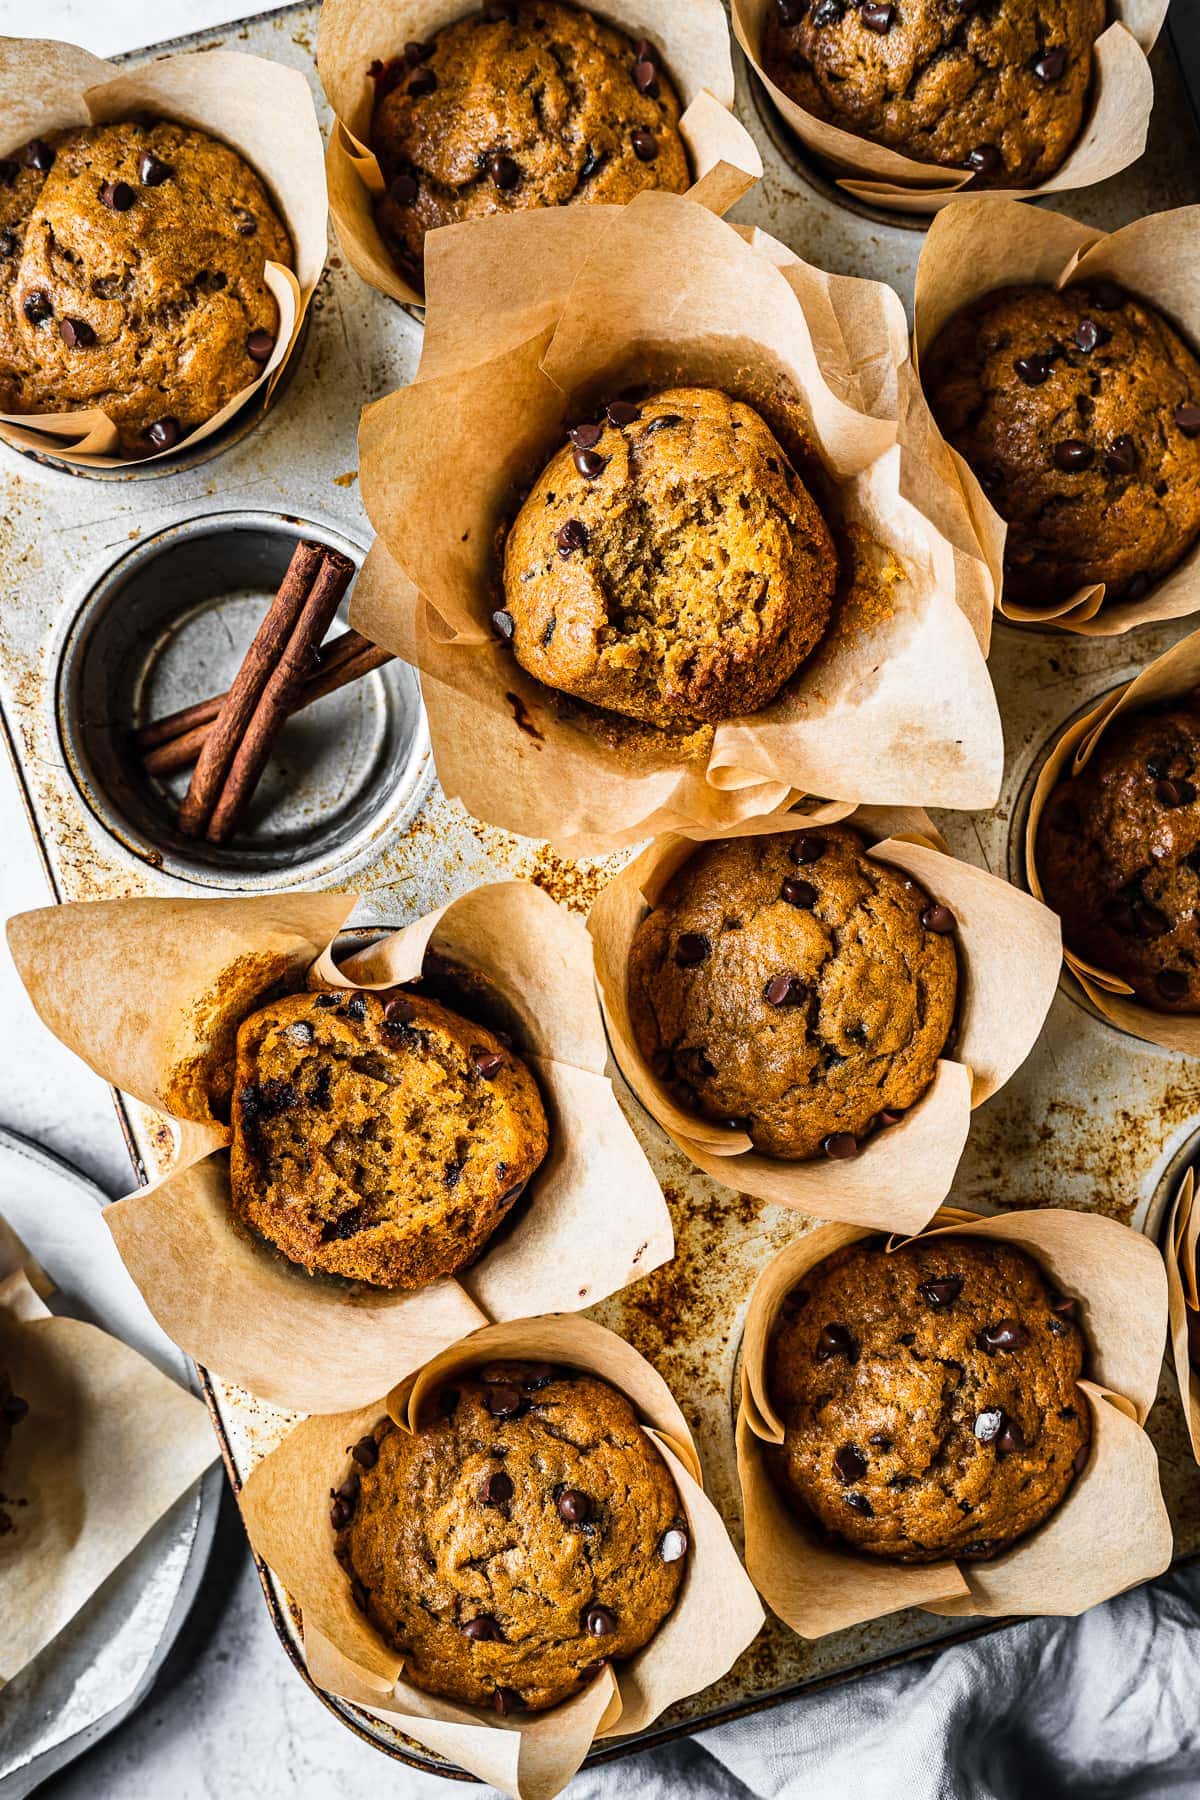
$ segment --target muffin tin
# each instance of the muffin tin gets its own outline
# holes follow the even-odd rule
[[[225,684],[253,609],[273,586],[293,536],[314,535],[357,554],[370,536],[356,490],[356,426],[361,405],[413,378],[422,341],[418,322],[346,270],[334,249],[288,384],[269,411],[220,439],[220,454],[159,469],[172,480],[99,480],[0,451],[10,601],[0,618],[0,710],[48,877],[58,900],[308,886],[357,890],[363,931],[404,923],[483,879],[531,877],[568,905],[586,909],[606,871],[469,819],[434,783],[411,674],[395,664],[293,724],[284,740],[291,799],[278,815],[261,810],[237,849],[210,858],[173,838],[166,804],[131,771],[121,734],[150,713]],[[1100,1211],[1155,1234],[1200,1130],[1200,1065],[1116,1033],[1065,976],[1038,1045],[1022,1069],[976,1116],[950,1202],[982,1210],[1044,1203]],[[709,1492],[741,1539],[732,1427],[742,1318],[757,1271],[797,1230],[797,1215],[743,1198],[693,1171],[618,1080],[618,1093],[671,1205],[678,1243],[675,1261],[595,1310],[650,1358],[680,1398],[701,1448]],[[953,851],[1023,885],[1022,831],[1030,787],[1061,727],[1195,625],[1185,619],[1108,641],[997,624],[990,659],[1008,740],[1003,795],[992,813],[937,815]],[[727,1677],[630,1740],[608,1741],[588,1759],[600,1763],[974,1634],[982,1627],[908,1611],[809,1644],[773,1619]],[[796,152],[775,120],[767,127],[738,56],[738,112],[762,148],[766,179],[734,211],[737,221],[761,225],[819,266],[891,282],[909,304],[921,231],[852,206]],[[1165,38],[1152,58],[1158,96],[1147,156],[1118,179],[1059,200],[1060,210],[1104,227],[1200,198],[1196,129]],[[1180,1558],[1200,1554],[1200,1492],[1172,1377],[1150,1421]],[[206,1395],[235,1488],[294,1419],[202,1373]],[[229,44],[305,69],[328,127],[312,60],[319,7],[306,3],[185,41],[181,48]],[[140,1180],[155,1179],[171,1149],[165,1123],[135,1103],[117,1102]],[[322,1696],[351,1730],[420,1768],[460,1776],[350,1705]],[[284,1648],[307,1680],[288,1598],[262,1568],[265,1597]],[[173,687],[183,650],[212,674],[197,685],[195,667]]]

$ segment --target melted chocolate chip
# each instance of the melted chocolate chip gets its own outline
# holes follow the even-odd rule
[[[865,1495],[857,1492],[847,1492],[842,1495],[843,1503],[862,1515],[868,1517],[874,1516],[872,1505]]]
[[[479,1076],[485,1080],[492,1080],[506,1064],[506,1058],[500,1053],[481,1050],[472,1050],[472,1061]]]
[[[823,1155],[832,1160],[852,1160],[859,1154],[860,1146],[858,1139],[852,1133],[836,1133],[826,1136],[822,1143]]]
[[[155,187],[163,184],[172,178],[173,171],[168,164],[150,151],[145,151],[140,156],[138,166],[138,175],[141,185],[148,187]]]
[[[565,521],[557,533],[555,541],[560,557],[567,558],[575,551],[586,549],[589,541],[589,535],[586,527],[582,521],[576,518],[572,518]]]
[[[905,1116],[905,1109],[884,1108],[876,1116],[877,1126],[884,1128],[890,1128],[901,1122]]]
[[[136,195],[132,186],[123,181],[109,182],[101,187],[99,197],[101,204],[111,211],[123,213],[129,210],[135,203]]]
[[[1190,782],[1185,780],[1179,781],[1167,779],[1156,782],[1154,790],[1155,797],[1161,805],[1169,809],[1174,809],[1186,804],[1190,804],[1197,798],[1197,788]]]
[[[1058,443],[1054,449],[1054,459],[1058,468],[1064,472],[1081,472],[1091,467],[1095,458],[1095,452],[1091,445],[1081,439],[1066,439]]]
[[[1200,404],[1188,402],[1176,407],[1173,416],[1176,425],[1189,439],[1200,435]]]
[[[792,973],[778,975],[766,984],[763,991],[766,1002],[774,1007],[790,1007],[802,1004],[807,997],[807,990],[799,975]]]
[[[397,206],[410,207],[416,203],[420,192],[418,180],[411,172],[403,171],[395,176],[391,182],[388,191],[391,199]]]
[[[1024,384],[1032,387],[1042,385],[1052,374],[1052,366],[1048,357],[1038,354],[1017,358],[1014,364],[1015,372]]]
[[[961,1276],[951,1275],[946,1277],[936,1278],[918,1284],[917,1292],[932,1310],[942,1310],[952,1305],[960,1295],[964,1284]]]
[[[514,1712],[523,1710],[524,1704],[522,1697],[516,1690],[506,1687],[496,1687],[492,1697],[493,1710],[500,1716],[507,1716]]]
[[[1115,310],[1123,306],[1126,298],[1125,290],[1115,282],[1108,280],[1102,280],[1091,285],[1089,290],[1092,300],[1103,310]]]
[[[264,329],[259,329],[249,334],[246,340],[246,353],[251,360],[261,364],[268,362],[274,349],[275,340],[272,333]]]
[[[373,1435],[367,1434],[360,1439],[352,1448],[351,1455],[354,1461],[360,1468],[370,1470],[377,1464],[379,1454],[378,1445]]]
[[[1134,440],[1129,434],[1121,434],[1112,440],[1105,454],[1105,467],[1112,474],[1132,474],[1138,465],[1137,448]]]
[[[652,94],[656,91],[657,77],[657,70],[654,62],[646,58],[640,58],[634,65],[632,73],[635,86],[642,94]]]
[[[1023,1328],[1017,1321],[1010,1319],[1003,1319],[995,1324],[985,1327],[980,1334],[982,1346],[988,1350],[1010,1352],[1019,1348],[1024,1344],[1026,1335]]]
[[[586,1631],[590,1636],[599,1637],[613,1634],[617,1629],[617,1620],[613,1612],[604,1606],[596,1604],[586,1609],[583,1622]]]
[[[1025,1446],[1023,1436],[1019,1426],[1012,1420],[1006,1417],[1002,1428],[995,1441],[997,1451],[1001,1456],[1021,1451]]]
[[[679,1526],[673,1526],[665,1532],[659,1542],[658,1553],[663,1562],[669,1564],[681,1560],[688,1550],[688,1538],[685,1530]]]
[[[786,877],[782,884],[779,897],[787,903],[798,908],[812,908],[818,897],[818,890],[810,883],[798,877]]]
[[[515,623],[512,615],[506,609],[498,609],[491,614],[491,622],[499,638],[506,642],[511,641],[514,633]]]
[[[983,176],[995,173],[1002,165],[1002,157],[1000,152],[994,145],[986,144],[972,149],[964,160],[964,166],[975,174]]]
[[[1075,327],[1074,340],[1080,352],[1089,354],[1109,339],[1111,335],[1108,331],[1089,318],[1085,318]]]
[[[712,950],[709,941],[703,934],[689,932],[681,935],[677,941],[675,951],[675,963],[681,967],[695,966],[706,960]]]
[[[581,475],[590,480],[597,478],[607,466],[609,459],[593,449],[576,447],[573,452],[573,460],[576,468]]]
[[[25,145],[19,154],[21,162],[27,167],[42,173],[48,173],[53,166],[56,159],[56,152],[44,139],[36,138]]]
[[[425,66],[417,69],[412,76],[406,90],[409,97],[416,98],[428,96],[437,90],[438,84],[437,75],[432,68]]]
[[[836,1356],[844,1356],[850,1361],[857,1361],[858,1345],[849,1329],[841,1322],[831,1322],[821,1328],[814,1356],[818,1362],[824,1362]]]
[[[884,35],[889,32],[895,19],[895,7],[890,4],[871,4],[861,5],[860,18],[865,28],[879,35]]]
[[[520,179],[520,169],[513,157],[497,151],[488,158],[487,167],[488,173],[499,191],[508,192],[515,188]]]
[[[808,9],[808,0],[775,0],[775,10],[779,22],[785,29],[793,27],[801,22]]]
[[[488,1475],[484,1480],[479,1490],[479,1497],[484,1504],[497,1506],[507,1504],[513,1497],[515,1489],[512,1479],[505,1471],[499,1470]]]
[[[167,416],[151,424],[147,431],[147,438],[152,447],[159,451],[172,448],[179,442],[183,434],[179,420],[172,416]]]
[[[1044,83],[1051,83],[1059,81],[1067,69],[1068,58],[1066,48],[1054,47],[1044,52],[1036,58],[1032,65],[1034,74]]]
[[[535,1363],[525,1370],[521,1378],[520,1385],[525,1392],[536,1392],[549,1385],[556,1380],[568,1378],[563,1371],[548,1363]]]
[[[1189,983],[1187,975],[1179,970],[1165,969],[1158,972],[1155,978],[1155,986],[1163,998],[1169,1001],[1179,1001],[1187,995]]]
[[[925,929],[937,935],[950,935],[956,930],[957,920],[951,909],[943,904],[936,903],[922,910],[921,923]]]
[[[559,1495],[556,1504],[559,1516],[566,1522],[572,1524],[583,1524],[591,1516],[592,1506],[590,1498],[580,1490],[567,1488]]]
[[[489,1385],[484,1398],[487,1409],[493,1416],[503,1418],[515,1416],[522,1410],[524,1403],[522,1397],[516,1388],[506,1384]]]
[[[492,1642],[501,1641],[501,1632],[496,1620],[489,1615],[480,1615],[465,1622],[461,1628],[463,1636],[474,1642]]]
[[[833,1469],[839,1480],[848,1485],[860,1481],[867,1472],[866,1460],[855,1446],[847,1444],[839,1447],[833,1457]]]
[[[631,132],[630,143],[638,160],[648,163],[655,161],[659,154],[659,146],[653,132],[646,128],[638,127]]]
[[[96,339],[95,331],[88,322],[80,319],[64,318],[59,321],[59,336],[68,349],[80,349],[94,346]]]
[[[330,1509],[330,1521],[332,1528],[336,1531],[341,1531],[351,1523],[353,1516],[353,1508],[340,1498],[336,1498]]]
[[[624,428],[642,418],[640,408],[631,402],[618,400],[607,404],[605,410],[609,422],[616,428]]]
[[[33,325],[41,325],[53,316],[52,305],[47,295],[39,290],[34,290],[26,296],[22,308],[26,320]]]
[[[883,1432],[871,1433],[868,1439],[869,1444],[884,1453],[890,1452],[893,1447],[893,1440]]]
[[[817,862],[823,856],[827,847],[826,840],[818,835],[811,833],[801,833],[790,846],[791,859],[801,867]]]

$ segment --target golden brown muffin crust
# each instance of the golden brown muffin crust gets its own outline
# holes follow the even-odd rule
[[[764,46],[764,66],[773,83],[812,115],[921,161],[971,170],[980,186],[1038,185],[1057,169],[1081,132],[1092,78],[1092,45],[1105,27],[1105,0],[909,0],[885,4],[852,4],[850,0],[770,0]]]
[[[101,408],[118,428],[120,454],[129,458],[155,454],[196,429],[260,375],[275,343],[279,311],[263,276],[267,260],[292,266],[292,244],[261,179],[232,148],[192,128],[161,122],[105,125],[48,134],[0,164],[0,410],[18,414]]]
[[[1194,695],[1167,709],[1123,715],[1103,734],[1097,750],[1078,777],[1060,781],[1052,791],[1039,823],[1035,857],[1046,903],[1061,916],[1066,946],[1085,960],[1126,981],[1144,1003],[1160,1012],[1200,1013],[1200,715],[1200,705]]]
[[[1086,1349],[1074,1302],[1051,1289],[1033,1258],[1006,1243],[961,1237],[937,1237],[909,1242],[888,1254],[883,1238],[859,1241],[816,1264],[783,1304],[768,1357],[771,1400],[786,1427],[784,1444],[768,1454],[772,1473],[787,1503],[860,1551],[907,1562],[990,1558],[1042,1522],[1061,1501],[1086,1459],[1091,1430],[1086,1399],[1077,1387]]]
[[[953,1021],[958,978],[952,914],[902,873],[868,857],[858,833],[842,825],[792,833],[724,841],[704,846],[682,867],[636,932],[629,957],[628,994],[633,1029],[643,1056],[689,1110],[744,1128],[759,1151],[788,1160],[854,1155],[858,1140],[915,1104],[930,1083]]]
[[[681,1502],[666,1465],[625,1396],[597,1377],[546,1364],[508,1362],[457,1373],[432,1403],[432,1418],[414,1435],[385,1423],[355,1448],[353,1473],[332,1495],[336,1553],[351,1578],[353,1598],[384,1637],[405,1659],[405,1677],[426,1691],[504,1713],[550,1707],[586,1686],[604,1660],[620,1661],[645,1646],[674,1605],[686,1565],[687,1533]]]
[[[497,618],[523,668],[549,686],[663,729],[689,727],[750,714],[771,701],[817,644],[828,622],[837,571],[836,551],[824,519],[771,430],[752,408],[714,389],[671,389],[639,403],[614,402],[597,423],[578,426],[538,479],[508,534],[504,559],[505,614]]]
[[[923,368],[923,384],[940,429],[976,473],[996,510],[1010,523],[1005,558],[1005,589],[1019,600],[1039,603],[1065,599],[1081,585],[1104,581],[1113,597],[1136,599],[1180,560],[1200,532],[1200,361],[1158,311],[1111,282],[1066,287],[1020,287],[995,291],[954,317],[934,341]]]
[[[427,998],[343,991],[294,995],[267,1006],[245,1021],[238,1033],[231,1164],[234,1213],[303,1268],[389,1287],[416,1288],[464,1267],[481,1249],[547,1154],[548,1128],[536,1082],[521,1060],[490,1031]]]
[[[436,33],[430,44],[410,44],[404,56],[379,69],[370,138],[388,186],[375,211],[381,233],[401,268],[414,274],[421,265],[425,232],[440,226],[493,213],[585,202],[623,204],[647,188],[684,192],[689,184],[688,158],[678,129],[680,102],[655,50],[584,11],[550,0],[522,0],[517,4],[490,5]]]

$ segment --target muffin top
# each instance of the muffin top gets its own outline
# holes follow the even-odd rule
[[[690,728],[752,713],[772,701],[818,642],[828,623],[837,572],[837,554],[823,516],[767,424],[752,408],[713,389],[679,387],[638,403],[613,401],[596,422],[578,425],[542,473],[512,524],[503,553],[505,609],[494,620],[523,667],[540,681],[595,705],[664,728]]]
[[[231,1164],[232,1203],[235,1214],[302,1267],[388,1287],[416,1288],[466,1266],[482,1248],[546,1155],[549,1128],[535,1081],[523,1062],[494,1033],[425,997],[345,991],[296,994],[262,1008],[238,1030]]]
[[[884,1238],[858,1241],[816,1264],[783,1303],[769,1353],[767,1375],[772,1402],[785,1426],[785,1442],[768,1453],[772,1473],[788,1505],[867,1554],[909,1562],[990,1558],[1037,1525],[1056,1507],[1086,1460],[1091,1433],[1087,1402],[1076,1386],[1083,1369],[1085,1344],[1073,1300],[1056,1294],[1028,1254],[999,1240],[939,1235],[886,1250]]]
[[[260,375],[275,346],[279,311],[263,276],[267,260],[292,265],[291,242],[262,181],[233,149],[193,128],[160,121],[95,126],[55,133],[29,143],[0,165],[0,410],[18,415],[100,408],[114,421],[123,457],[159,454],[203,424]]]
[[[635,934],[629,957],[627,996],[640,1052],[685,1108],[746,1130],[757,1150],[787,1160],[854,1156],[862,1137],[897,1120],[927,1089],[953,1023],[957,982],[953,915],[904,874],[872,859],[854,829],[832,826],[802,831],[705,844],[682,866]]]
[[[1009,524],[1005,563],[1005,589],[1021,601],[1040,603],[1065,599],[1081,585],[1104,582],[1113,598],[1137,599],[1181,558],[1200,532],[1200,363],[1170,324],[1151,306],[1111,282],[1065,287],[1015,287],[990,293],[952,318],[936,339],[922,365],[923,384],[940,429],[973,469],[993,506]]]
[[[502,1713],[551,1707],[585,1687],[605,1661],[619,1661],[645,1646],[675,1603],[686,1564],[688,1537],[683,1507],[667,1466],[624,1396],[600,1378],[550,1364],[503,1362],[456,1374],[430,1403],[431,1418],[414,1434],[385,1422],[353,1449],[353,1472],[332,1498],[336,1553],[351,1578],[353,1600],[404,1660],[404,1677],[426,1691]]]
[[[690,183],[687,156],[679,131],[680,103],[656,50],[579,9],[551,0],[502,0],[437,32],[429,44],[409,43],[403,56],[378,69],[370,139],[388,187],[376,206],[377,224],[396,262],[409,275],[420,270],[425,233],[440,226],[493,213],[585,202],[624,204],[645,188],[684,192]]]
[[[1166,709],[1124,714],[1106,730],[1082,772],[1055,785],[1039,822],[1035,857],[1046,903],[1062,918],[1065,945],[1078,956],[1127,982],[1139,999],[1157,1011],[1200,1013],[1200,704],[1194,694]]]
[[[1081,131],[1091,83],[1093,43],[1105,27],[1106,0],[988,0],[901,0],[888,4],[850,4],[848,0],[768,0],[763,66],[773,83],[812,115],[920,161],[971,170],[980,186],[1038,185],[1058,168]]]

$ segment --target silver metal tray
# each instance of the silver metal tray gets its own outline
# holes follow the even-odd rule
[[[301,885],[357,889],[356,927],[399,925],[477,882],[509,875],[533,879],[567,904],[585,910],[605,872],[467,818],[433,782],[421,719],[407,704],[403,670],[382,674],[288,726],[275,775],[290,797],[282,814],[256,808],[247,845],[230,859],[201,864],[170,836],[167,805],[139,813],[112,758],[130,703],[144,716],[224,684],[239,656],[226,608],[262,606],[282,540],[300,530],[361,547],[370,534],[356,491],[355,434],[360,405],[413,377],[420,325],[347,271],[335,248],[288,391],[264,419],[205,459],[159,479],[87,480],[3,451],[3,548],[13,590],[0,616],[0,709],[53,890],[61,900]],[[1154,1233],[1171,1183],[1200,1124],[1200,1065],[1118,1035],[1065,980],[1037,1048],[1021,1072],[977,1114],[952,1199],[985,1211],[1032,1203],[1098,1210]],[[740,1516],[732,1437],[733,1379],[748,1293],[764,1260],[799,1228],[796,1215],[748,1201],[695,1173],[618,1082],[621,1098],[671,1205],[678,1243],[675,1261],[596,1310],[596,1316],[631,1339],[668,1378],[697,1434],[710,1491],[738,1538]],[[997,626],[991,660],[1009,744],[1002,800],[990,814],[941,814],[938,821],[958,854],[1018,881],[1022,812],[1040,760],[1063,724],[1190,628],[1187,620],[1110,642]],[[909,1612],[807,1644],[773,1620],[723,1681],[675,1706],[646,1734],[604,1745],[590,1760],[598,1763],[988,1629]],[[763,150],[766,179],[736,210],[828,269],[889,281],[910,304],[921,230],[849,207],[823,175],[798,157],[738,60],[739,111]],[[1139,166],[1101,187],[1059,197],[1060,210],[1107,227],[1200,198],[1196,131],[1166,45],[1153,56],[1158,96],[1149,150]],[[1180,1558],[1200,1552],[1200,1492],[1171,1381],[1151,1419]],[[206,1394],[234,1488],[293,1421],[243,1393],[205,1376]],[[327,125],[312,58],[318,8],[308,3],[187,41],[259,51],[306,71]],[[151,607],[108,607],[109,650],[89,672],[80,651],[128,574],[157,568],[192,634],[186,682],[175,621]],[[192,589],[155,551],[199,541],[221,554],[238,543],[238,578]],[[134,1103],[120,1103],[139,1178],[154,1178],[170,1145],[163,1123]],[[324,1697],[354,1731],[424,1769],[457,1773],[354,1709]],[[388,767],[346,816],[346,735],[356,733]],[[298,1634],[286,1597],[260,1569],[279,1638],[302,1674]]]

